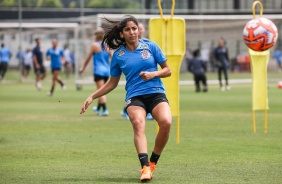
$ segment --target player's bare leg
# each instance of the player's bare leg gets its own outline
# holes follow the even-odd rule
[[[148,159],[147,142],[145,134],[145,124],[146,114],[145,110],[141,107],[137,106],[130,106],[126,109],[133,127],[134,133],[134,142],[142,168],[141,171],[141,175],[140,180],[143,181],[147,181],[151,180],[152,177]]]

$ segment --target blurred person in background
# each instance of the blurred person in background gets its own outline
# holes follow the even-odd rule
[[[33,63],[34,71],[36,76],[35,81],[35,86],[36,86],[38,90],[42,90],[42,86],[41,82],[46,76],[46,70],[44,66],[43,59],[43,52],[41,46],[41,42],[40,38],[36,38],[35,40],[36,44],[32,51],[33,59]]]
[[[22,50],[21,47],[19,47],[17,53],[16,52],[16,57],[18,60],[19,69],[21,72],[22,76],[24,76],[24,62],[23,64],[24,61],[25,51]]]
[[[5,47],[4,43],[1,44],[0,55],[0,81],[3,80],[4,77],[8,68],[8,64],[10,60],[10,59],[12,56],[12,54],[9,48]]]
[[[75,70],[76,60],[74,51],[71,51],[70,53],[71,61],[72,69],[72,73],[75,74]]]
[[[215,49],[214,51],[214,55],[216,60],[216,64],[218,71],[218,78],[220,86],[221,91],[229,90],[232,88],[229,86],[228,79],[228,71],[229,63],[228,48],[226,47],[226,43],[224,39],[224,38],[221,37],[218,41],[218,45]],[[222,78],[222,73],[224,74],[225,82],[225,86],[223,86],[221,76]]]
[[[63,90],[66,90],[66,86],[62,80],[60,79],[59,74],[64,63],[64,54],[63,49],[59,48],[58,45],[58,41],[55,39],[53,39],[52,42],[52,47],[47,50],[46,54],[47,60],[51,60],[51,64],[52,80],[52,85],[50,90],[47,94],[48,96],[52,96],[53,95],[56,84],[57,81],[61,86]]]
[[[203,88],[203,92],[207,92],[208,91],[207,84],[207,80],[205,72],[207,71],[205,62],[201,59],[200,55],[200,51],[201,50],[197,49],[193,52],[193,58],[190,59],[188,66],[188,72],[189,70],[192,74],[193,73],[196,90],[194,91],[199,92],[201,91],[200,82],[202,82]]]
[[[68,48],[68,44],[65,44],[64,47],[64,71],[66,75],[67,78],[69,78],[71,71],[71,62],[72,64],[71,57],[71,53],[69,49]]]
[[[111,53],[109,49],[103,50],[101,45],[105,34],[103,29],[99,29],[94,32],[94,38],[95,42],[92,43],[90,50],[85,60],[83,65],[78,72],[82,73],[84,72],[92,56],[93,62],[93,75],[94,79],[97,89],[99,89],[108,81],[110,74],[110,67],[109,63],[111,55]],[[106,103],[107,102],[106,95],[102,95],[104,96],[99,97],[97,106],[94,106],[93,109],[96,113],[97,115],[101,116],[105,116],[109,115],[109,114]]]
[[[282,70],[282,50],[279,49],[279,47],[278,45],[275,49],[275,50],[272,55],[273,58],[275,58],[277,65],[280,70]]]
[[[24,78],[28,77],[31,67],[31,62],[32,64],[33,58],[32,53],[30,49],[26,49],[26,51],[24,55],[23,64],[23,77],[26,77]]]

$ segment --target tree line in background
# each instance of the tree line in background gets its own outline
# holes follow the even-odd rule
[[[83,2],[85,8],[121,8],[125,9],[127,8],[134,9],[138,9],[142,7],[141,2],[143,1],[137,0],[84,0],[84,4]],[[62,8],[80,8],[81,4],[81,0],[21,0],[22,7],[37,7],[41,8],[43,7]],[[17,7],[19,2],[19,0],[0,0],[0,6],[3,7]]]

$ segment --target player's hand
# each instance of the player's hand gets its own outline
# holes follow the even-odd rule
[[[87,98],[83,104],[81,110],[80,114],[83,114],[91,103],[92,103],[93,100],[91,96]]]
[[[79,69],[79,73],[83,73],[85,69],[86,68],[82,67]]]
[[[35,67],[37,67],[35,68],[39,70],[40,69],[40,65],[38,64],[37,63]]]
[[[141,76],[143,80],[146,80],[144,81],[150,80],[156,77],[156,76],[155,72],[142,72],[139,74],[140,78]]]

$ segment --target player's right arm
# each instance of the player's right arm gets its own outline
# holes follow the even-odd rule
[[[98,98],[104,95],[105,95],[117,87],[118,83],[120,79],[120,76],[111,76],[108,82],[96,91],[89,96],[85,101],[82,106],[80,114],[84,113],[88,107],[92,102],[93,100]]]
[[[99,48],[99,45],[95,43],[94,42],[91,46],[90,50],[85,60],[83,65],[80,69],[79,72],[82,73],[83,73],[87,66],[93,54],[97,53]]]

